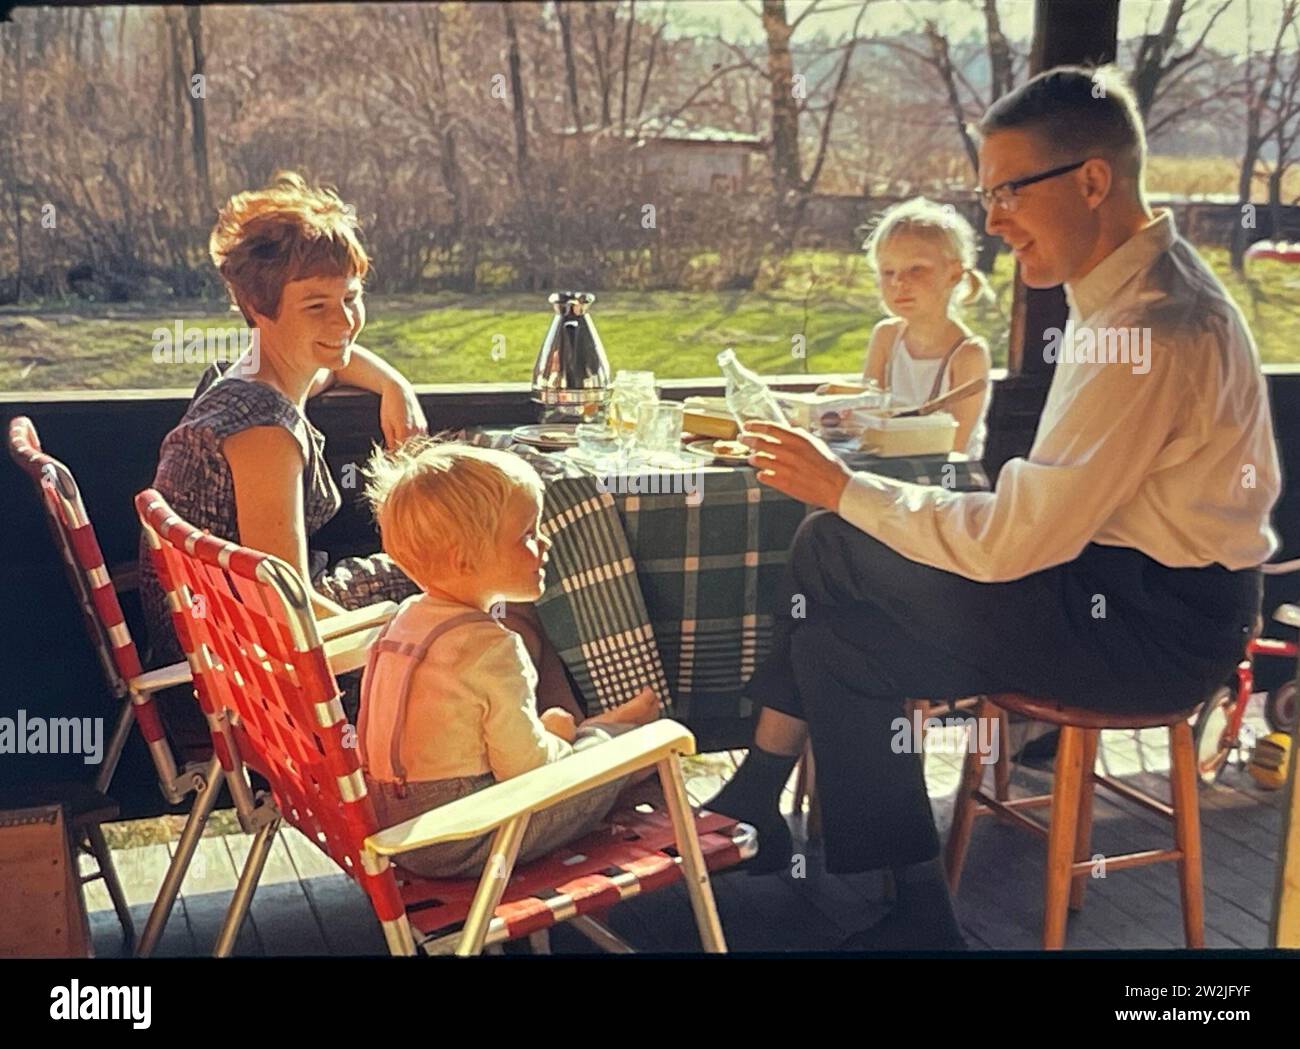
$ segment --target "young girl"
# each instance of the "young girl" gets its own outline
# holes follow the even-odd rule
[[[916,405],[975,378],[989,379],[990,361],[987,345],[957,318],[958,309],[988,292],[987,282],[975,268],[976,238],[971,225],[956,212],[920,196],[885,210],[864,247],[877,273],[883,302],[890,315],[878,323],[871,334],[863,376],[892,393],[894,406]],[[985,421],[991,390],[987,385],[983,392],[959,401],[948,409],[959,423],[954,448],[976,461],[982,457],[986,432]],[[959,302],[955,301],[958,285],[965,287]]]

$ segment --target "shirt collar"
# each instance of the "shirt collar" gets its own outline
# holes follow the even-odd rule
[[[1169,209],[1158,209],[1154,218],[1108,255],[1081,279],[1065,285],[1065,292],[1071,314],[1077,322],[1082,322],[1108,303],[1129,280],[1152,264],[1159,255],[1171,247],[1177,236],[1173,215]]]

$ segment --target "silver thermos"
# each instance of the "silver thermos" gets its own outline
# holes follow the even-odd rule
[[[610,369],[604,348],[589,312],[595,297],[592,293],[566,291],[551,294],[548,299],[555,313],[536,360],[532,380],[532,400],[542,406],[541,421],[580,421],[597,416],[608,401],[610,389]]]

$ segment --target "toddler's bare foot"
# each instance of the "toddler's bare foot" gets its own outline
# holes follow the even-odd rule
[[[656,720],[659,714],[659,698],[651,688],[645,687],[631,699],[615,708],[588,719],[585,724],[609,724],[644,725]]]

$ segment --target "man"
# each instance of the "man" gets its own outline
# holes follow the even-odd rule
[[[1188,708],[1209,695],[1239,659],[1262,598],[1258,566],[1278,547],[1268,518],[1280,486],[1266,389],[1254,344],[1237,307],[1197,253],[1177,235],[1170,213],[1152,214],[1144,195],[1145,138],[1132,94],[1115,71],[1061,67],[1038,76],[993,104],[980,123],[980,182],[989,231],[1009,244],[1029,287],[1065,286],[1072,321],[1063,333],[1047,333],[1056,371],[1031,452],[1005,464],[994,493],[960,493],[851,472],[813,436],[771,424],[752,424],[748,439],[762,481],[827,512],[810,515],[793,542],[788,570],[789,610],[778,621],[772,654],[746,688],[761,710],[751,751],[735,778],[707,807],[757,824],[763,841],[757,871],[788,863],[790,839],[776,800],[808,735],[815,752],[828,869],[838,873],[891,867],[899,890],[892,914],[845,945],[869,949],[964,947],[947,890],[918,752],[895,753],[891,745],[906,696],[938,698],[1018,690],[1100,710]]]

